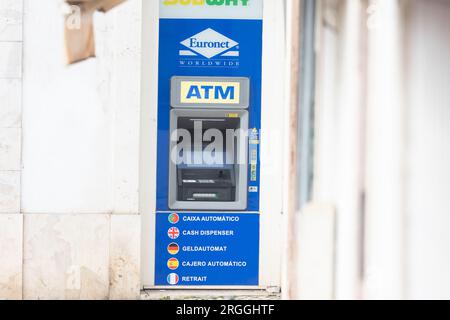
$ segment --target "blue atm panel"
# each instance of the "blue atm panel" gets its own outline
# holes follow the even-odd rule
[[[196,14],[184,17],[181,5],[173,4],[173,18],[166,7],[160,20],[158,113],[157,180],[155,274],[155,285],[167,287],[238,286],[259,286],[260,208],[260,160],[262,37],[263,23],[262,18],[244,18],[242,13],[255,8],[262,13],[262,0],[245,1],[231,1],[224,10],[226,17],[215,17],[219,11],[206,8],[204,16],[200,7],[184,6]],[[238,10],[235,19],[232,14],[234,9]]]

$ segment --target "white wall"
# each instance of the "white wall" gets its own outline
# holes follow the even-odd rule
[[[0,7],[0,254],[0,299],[22,299],[22,239],[23,217],[20,213],[21,132],[22,82],[22,42],[23,2],[19,0],[0,0]]]
[[[137,200],[138,162],[135,155],[138,144],[140,53],[140,18],[136,1],[132,1],[108,15],[96,14],[97,59],[92,59],[69,67],[65,65],[63,38],[63,20],[61,3],[57,1],[25,1],[25,18],[24,93],[24,116],[23,121],[25,128],[23,151],[23,196],[22,205],[24,213],[104,213],[108,212],[137,213]],[[120,10],[121,18],[113,14]]]
[[[260,287],[279,290],[281,286],[281,272],[282,248],[284,236],[282,226],[283,202],[283,182],[286,178],[283,174],[284,156],[283,144],[279,142],[284,140],[285,115],[288,111],[284,94],[285,79],[286,39],[284,1],[276,0],[264,0],[263,61],[262,88],[262,121],[261,144],[261,200],[260,204],[261,214],[260,272]]]
[[[389,0],[367,1],[341,1],[335,17],[327,8],[335,1],[321,1],[325,6],[321,16],[326,22],[320,33],[318,63],[316,162],[314,200],[334,204],[337,210],[336,261],[334,269],[335,298],[401,299],[448,299],[450,295],[450,242],[448,231],[450,224],[449,207],[450,173],[449,111],[450,49],[448,34],[450,27],[450,2],[442,0],[397,1]],[[357,184],[365,194],[365,201],[358,206]],[[359,221],[364,221],[364,232],[357,236]],[[306,289],[305,296],[316,288],[311,286]],[[360,256],[357,248],[364,248]],[[363,39],[356,37],[358,31]],[[356,179],[362,169],[363,175]],[[327,272],[322,275],[329,279]]]
[[[407,261],[408,271],[407,275],[408,283],[407,298],[420,299],[450,299],[450,238],[448,230],[450,229],[450,204],[449,199],[450,191],[450,92],[449,88],[450,78],[450,43],[448,35],[450,28],[450,2],[443,0],[428,1],[418,0],[411,4],[408,20],[408,55],[407,59],[409,67],[408,77],[409,81],[408,91],[407,154],[408,160],[407,191],[406,202],[408,218],[408,231],[407,235],[408,247]]]
[[[404,38],[403,34],[405,9],[402,1],[380,0],[371,2],[367,23],[367,61],[365,136],[365,196],[364,263],[365,297],[379,299],[400,299],[404,297],[405,247],[405,212],[404,208],[405,164],[405,142],[404,138],[405,126],[404,71],[407,66],[404,57]]]
[[[142,103],[141,116],[140,175],[140,212],[142,216],[141,235],[141,254],[142,258],[141,263],[141,280],[144,287],[150,287],[154,285],[155,255],[155,238],[154,234],[155,226],[156,192],[157,133],[158,79],[158,68],[154,67],[158,65],[158,50],[154,50],[159,47],[159,1],[143,1],[143,15],[144,17],[142,25],[142,84],[141,99]]]
[[[317,65],[316,76],[314,178],[312,204],[306,207],[302,216],[303,225],[298,229],[303,231],[299,238],[302,259],[300,269],[308,274],[299,276],[304,279],[305,284],[300,284],[300,298],[345,299],[356,299],[361,297],[361,270],[363,174],[365,95],[365,53],[364,49],[366,32],[365,23],[365,3],[361,1],[344,1],[326,0],[317,2],[318,7],[317,22]],[[321,247],[321,253],[314,251]],[[304,252],[311,252],[308,257]],[[311,236],[315,233],[321,237]],[[308,261],[315,261],[316,265]],[[317,228],[313,231],[308,229]]]
[[[140,290],[140,247],[139,184],[140,77],[142,2],[138,0],[129,1],[105,15],[98,13],[95,17],[95,31],[97,39],[97,58],[82,62],[69,67],[65,65],[64,52],[62,1],[47,0],[43,1],[24,0],[23,109],[22,206],[21,211],[24,215],[23,256],[23,295],[25,299],[97,299],[138,298]]]

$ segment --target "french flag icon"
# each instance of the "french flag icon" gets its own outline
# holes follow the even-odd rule
[[[179,277],[176,273],[172,273],[168,275],[167,280],[168,284],[173,285],[177,285],[179,282]]]

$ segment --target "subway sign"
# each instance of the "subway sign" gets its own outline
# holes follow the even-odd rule
[[[185,6],[248,6],[250,0],[164,0],[163,5],[168,6],[174,6],[178,5]]]
[[[203,107],[230,108],[235,108],[246,109],[249,105],[249,78],[221,78],[183,77],[173,77],[172,80],[171,106],[177,108]]]
[[[236,20],[261,20],[263,13],[263,0],[159,0],[161,5],[160,8],[160,18],[165,19],[213,19]]]

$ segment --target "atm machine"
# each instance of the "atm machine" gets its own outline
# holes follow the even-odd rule
[[[163,288],[244,287],[259,287],[260,223],[260,140],[261,118],[262,18],[262,0],[216,1],[192,1],[160,0],[158,119],[155,244],[155,286]]]

